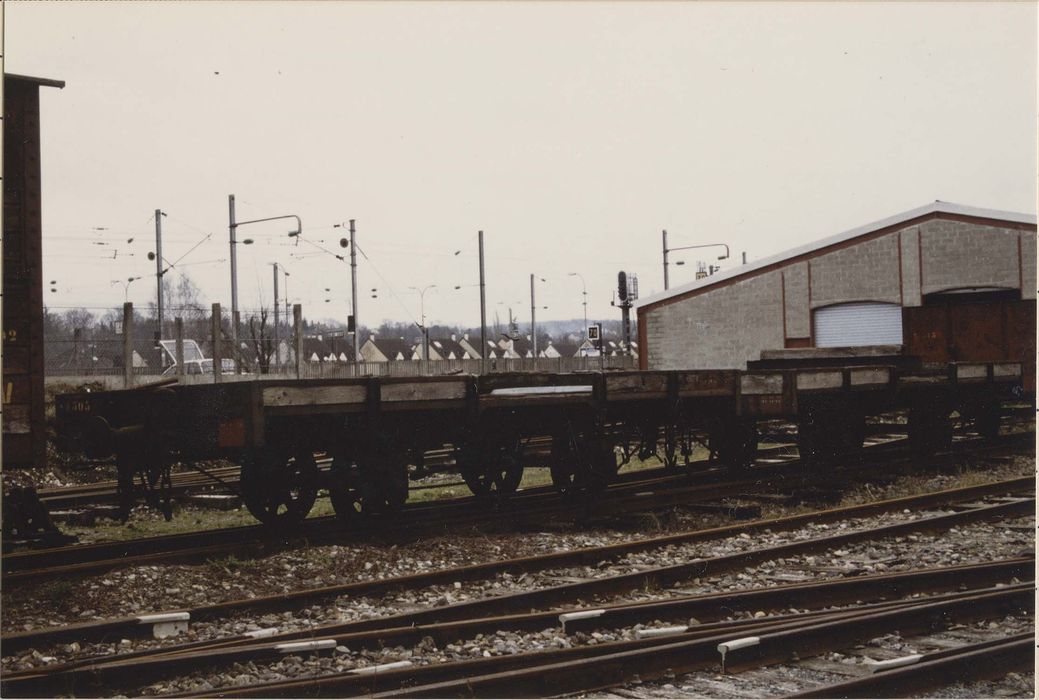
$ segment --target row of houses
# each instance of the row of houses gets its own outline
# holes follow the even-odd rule
[[[360,347],[361,360],[366,362],[415,361],[427,359],[432,361],[453,360],[542,358],[598,357],[598,347],[586,338],[579,341],[572,337],[549,339],[534,352],[534,345],[529,335],[504,335],[497,341],[487,341],[486,353],[482,353],[479,340],[465,333],[442,338],[431,338],[428,342],[428,357],[426,357],[426,344],[420,336],[409,340],[399,337],[382,337],[372,334]],[[353,348],[338,338],[325,338],[320,335],[304,339],[304,358],[309,361],[353,362]],[[606,340],[604,352],[607,356],[621,356],[629,354],[622,342]],[[637,357],[637,346],[632,344],[632,354]]]

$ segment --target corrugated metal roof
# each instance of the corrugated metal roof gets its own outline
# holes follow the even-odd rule
[[[739,276],[837,244],[931,214],[940,213],[1036,225],[1037,215],[980,208],[935,200],[930,204],[911,210],[782,252],[777,254],[723,271],[709,277],[684,284],[638,300],[635,304],[636,309],[662,301],[691,291],[710,287]]]

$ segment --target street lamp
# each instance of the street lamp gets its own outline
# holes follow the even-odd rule
[[[231,257],[232,330],[232,335],[235,351],[235,373],[240,375],[241,371],[239,336],[239,319],[238,314],[236,236],[237,228],[240,226],[268,221],[292,218],[296,220],[297,225],[296,230],[288,233],[289,238],[301,235],[302,227],[300,216],[294,214],[277,216],[239,222],[235,219],[235,196],[231,193],[228,197],[229,209],[229,237]],[[241,242],[246,245],[253,243],[252,239],[245,239]]]
[[[585,280],[581,274],[577,272],[570,272],[567,276],[575,276],[579,277],[582,283],[583,306],[584,312],[584,327],[586,330],[588,326],[587,313],[587,294]]]
[[[531,317],[531,330],[532,352],[534,357],[536,369],[537,353],[536,320],[535,279],[546,282],[545,278],[538,277],[534,274],[530,274],[530,281]]]
[[[725,253],[717,258],[722,261],[729,257],[729,248],[727,244],[721,243],[715,243],[680,247],[676,248],[668,248],[667,243],[667,231],[663,229],[662,236],[663,262],[664,280],[664,288],[666,291],[669,287],[668,264],[668,254],[672,252],[691,249],[721,246],[725,248]]]
[[[344,238],[340,239],[340,247],[349,247],[350,251],[351,283],[351,311],[353,318],[354,334],[353,338],[354,350],[355,377],[359,371],[360,363],[359,323],[358,310],[357,275],[355,229],[355,220],[350,218],[348,227],[349,239]],[[335,224],[333,228],[346,228],[345,224]],[[343,256],[335,255],[338,259],[343,260]]]
[[[420,296],[420,307],[421,323],[419,327],[423,331],[424,345],[423,360],[429,360],[429,343],[428,328],[426,327],[424,311],[424,295],[426,291],[437,287],[436,283],[421,288],[410,285],[409,289],[419,292]]]
[[[125,282],[121,280],[112,280],[110,284],[123,284],[124,288],[124,303],[128,301],[128,291],[130,284],[135,281],[142,279],[142,276],[136,276],[134,277],[129,277]]]

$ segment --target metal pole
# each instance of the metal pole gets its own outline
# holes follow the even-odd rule
[[[536,321],[535,300],[535,275],[531,273],[530,278],[531,314],[531,337],[533,349],[533,353],[535,368],[536,370],[537,354]]]
[[[481,328],[480,337],[481,349],[480,353],[481,367],[481,374],[486,373],[486,358],[487,352],[486,329],[486,309],[485,286],[484,251],[484,243],[483,232],[481,229],[478,233],[479,259],[480,301],[480,308]]]
[[[357,280],[356,250],[355,231],[355,220],[351,219],[349,222],[350,246],[351,282],[352,292],[352,302],[351,304],[354,321],[354,337],[353,342],[355,370],[354,375],[355,377],[359,375],[359,365],[360,361],[359,348],[359,330]]]
[[[668,269],[668,259],[667,236],[667,231],[663,229],[662,234],[663,266],[664,282],[664,289],[668,290],[669,286]]]
[[[124,388],[130,388],[133,384],[133,304],[125,301],[123,309],[123,345],[124,377]]]
[[[236,245],[235,196],[231,193],[228,197],[229,209],[229,226],[231,279],[232,323],[231,334],[234,347],[235,373],[240,374],[241,370],[239,358],[238,317],[237,274]]]
[[[211,316],[211,334],[213,347],[212,354],[213,371],[215,384],[222,382],[222,359],[221,336],[221,305],[213,302]]]
[[[291,275],[283,269],[285,290],[285,295],[284,299],[285,303],[285,311],[286,323],[288,324],[290,316],[289,298],[288,289],[288,277]],[[286,357],[286,362],[288,362],[288,357]]]
[[[604,357],[604,339],[603,335],[602,324],[598,322],[597,327],[598,327],[599,345],[600,367],[600,372],[604,371],[605,360]]]
[[[184,357],[183,322],[181,317],[175,317],[175,350],[176,372],[177,376],[181,377],[185,375]]]
[[[582,278],[583,294],[583,299],[584,321],[584,328],[587,329],[587,322],[588,324],[587,316],[587,293],[584,281]]]
[[[280,365],[280,350],[279,327],[279,309],[280,303],[278,289],[278,263],[273,263],[273,274],[274,322],[273,336],[275,350],[274,355],[274,365],[276,373]]]
[[[157,340],[162,340],[164,312],[162,279],[163,275],[162,268],[163,263],[162,248],[162,238],[161,221],[162,213],[160,209],[155,209],[155,216],[156,244],[156,267],[157,289],[157,327],[158,335]],[[160,346],[158,354],[161,368],[162,351]]]
[[[295,338],[296,358],[296,375],[297,379],[301,378],[303,362],[303,345],[302,322],[302,311],[300,303],[293,305],[293,317]]]
[[[429,357],[428,330],[426,323],[424,312],[424,294],[428,287],[422,289],[420,292],[420,301],[421,323],[423,334],[423,355],[422,359],[428,361]]]

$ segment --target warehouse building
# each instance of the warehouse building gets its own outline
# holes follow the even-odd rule
[[[975,208],[938,201],[923,207],[641,299],[637,304],[641,368],[651,369],[745,368],[748,361],[760,359],[763,350],[860,346],[900,346],[903,353],[921,356],[925,361],[1016,360],[1026,361],[1025,376],[1034,377],[1036,298],[1036,216]]]

